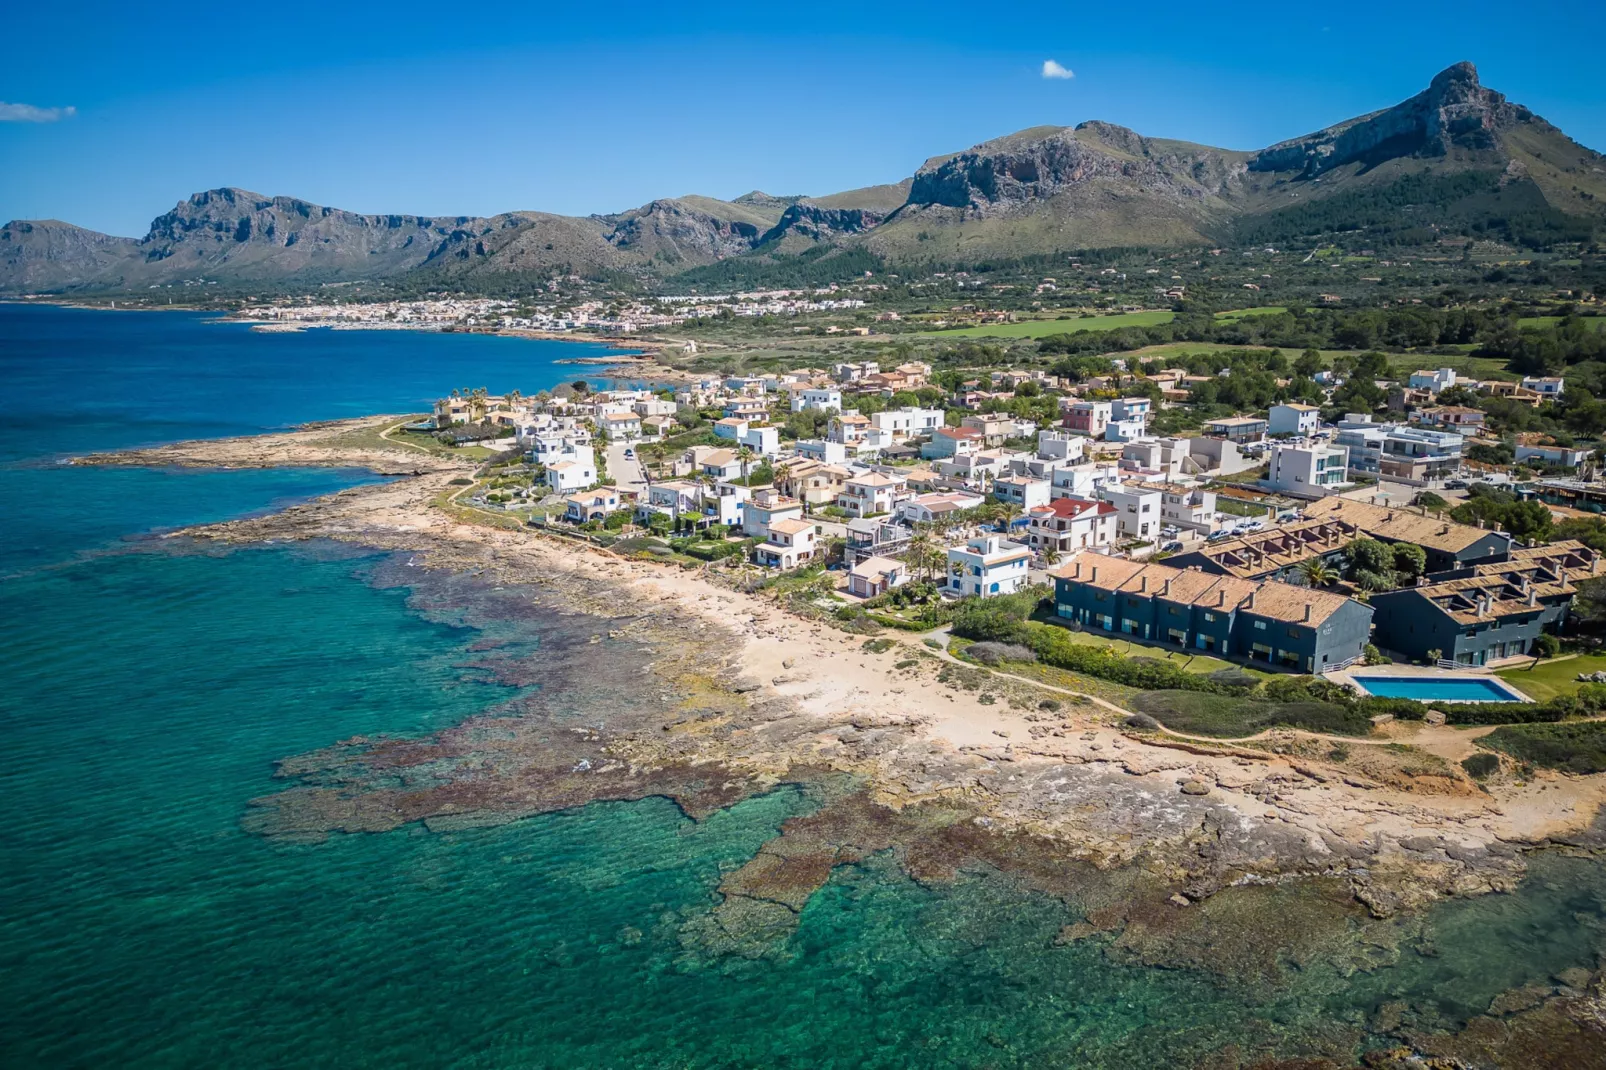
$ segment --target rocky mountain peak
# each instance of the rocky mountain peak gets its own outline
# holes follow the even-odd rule
[[[1474,64],[1462,61],[1435,75],[1427,89],[1396,106],[1303,137],[1280,143],[1257,154],[1250,164],[1251,171],[1297,171],[1302,178],[1311,178],[1353,162],[1368,168],[1398,157],[1443,157],[1455,150],[1484,151],[1496,148],[1499,131],[1535,119],[1528,109],[1508,103],[1502,93],[1482,87]]]

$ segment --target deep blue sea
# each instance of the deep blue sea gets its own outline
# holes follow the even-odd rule
[[[1594,963],[1606,946],[1606,883],[1598,861],[1545,855],[1519,893],[1455,902],[1405,922],[1389,947],[1333,936],[1333,949],[1250,985],[1202,971],[1126,965],[1095,940],[1056,944],[1071,909],[983,872],[937,888],[915,884],[886,856],[838,869],[775,956],[727,959],[686,941],[687,926],[711,909],[722,874],[746,862],[786,819],[815,805],[805,789],[784,786],[695,823],[667,800],[599,804],[471,831],[336,834],[323,843],[283,844],[249,832],[250,801],[281,789],[273,763],[356,736],[425,734],[535,693],[561,705],[559,659],[585,657],[587,624],[556,615],[499,624],[460,614],[434,581],[395,557],[329,546],[203,549],[152,542],[147,532],[258,510],[369,478],[357,472],[182,473],[70,468],[55,462],[74,452],[250,431],[364,412],[417,410],[454,385],[537,391],[573,374],[552,360],[579,352],[567,343],[383,332],[261,334],[192,314],[111,313],[0,305],[0,494],[6,503],[0,574],[0,810],[0,1067],[1183,1067],[1220,1048],[1360,1051],[1379,1006],[1399,1001],[1421,1020],[1453,1027],[1505,989]],[[530,667],[517,684],[481,668],[488,646]]]

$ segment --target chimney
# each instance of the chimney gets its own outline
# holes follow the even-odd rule
[[[1309,623],[1312,617],[1312,606],[1308,603],[1304,605],[1303,621]]]
[[[1531,607],[1536,605],[1537,599],[1537,591],[1530,587],[1527,594],[1527,604]]]
[[[1243,604],[1243,608],[1248,609],[1253,609],[1255,602],[1256,592],[1252,591]]]
[[[1076,561],[1074,564],[1072,579],[1079,579],[1080,575],[1081,565],[1080,561]]]
[[[1160,592],[1159,592],[1161,596],[1167,596],[1172,582],[1171,578],[1167,578],[1162,585]]]
[[[1091,570],[1091,574],[1090,578],[1091,582],[1097,582],[1098,574],[1098,570],[1097,566],[1093,566]]]
[[[1147,587],[1147,576],[1140,576],[1140,593],[1146,593]]]
[[[1225,591],[1224,590],[1218,590],[1218,606],[1225,606]]]

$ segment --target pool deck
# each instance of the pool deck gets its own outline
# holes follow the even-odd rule
[[[1391,677],[1403,679],[1442,680],[1461,680],[1482,679],[1492,681],[1498,688],[1513,695],[1517,701],[1534,702],[1532,698],[1487,667],[1452,670],[1409,665],[1392,664],[1375,666],[1356,665],[1328,674],[1326,678],[1335,682],[1351,685],[1367,694],[1371,693],[1357,677]],[[1422,700],[1426,703],[1466,701],[1451,699]]]

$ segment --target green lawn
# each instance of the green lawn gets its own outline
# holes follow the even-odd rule
[[[1554,326],[1560,322],[1562,317],[1556,316],[1541,316],[1537,317],[1526,317],[1520,318],[1516,321],[1518,328],[1540,328]],[[1606,317],[1584,317],[1583,322],[1589,327],[1596,331],[1606,330]]]
[[[1145,657],[1172,662],[1188,672],[1206,674],[1230,668],[1243,668],[1232,663],[1205,655],[1175,650],[1146,644],[1115,636],[1085,631],[1072,631],[1066,628],[1065,635],[1070,641],[1083,645],[1108,647],[1123,658],[1134,657]],[[1263,678],[1269,678],[1269,674],[1250,669],[1243,670]]]
[[[1126,327],[1146,327],[1171,322],[1176,314],[1169,311],[1147,311],[1065,319],[1044,319],[924,332],[921,337],[944,338],[995,337],[1006,338],[1040,338],[1052,335],[1111,330]]]
[[[1512,684],[1538,702],[1544,702],[1559,696],[1576,694],[1579,685],[1576,674],[1606,670],[1606,655],[1587,655],[1583,656],[1537,661],[1532,668],[1514,668],[1497,671],[1496,675]]]
[[[1285,306],[1261,306],[1250,308],[1219,312],[1214,315],[1216,319],[1231,322],[1257,316],[1279,314],[1287,311]]]

